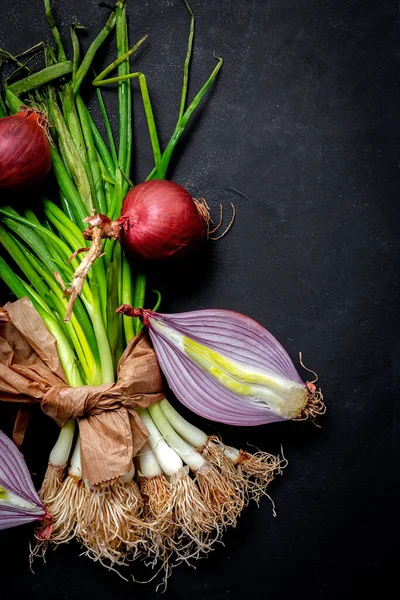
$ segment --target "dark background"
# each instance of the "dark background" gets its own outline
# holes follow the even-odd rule
[[[190,90],[193,96],[215,66],[213,51],[225,61],[217,82],[184,139],[169,175],[197,196],[204,196],[216,214],[219,203],[237,205],[237,219],[231,232],[187,271],[163,274],[164,312],[214,307],[238,310],[258,320],[281,341],[296,362],[301,349],[305,363],[318,371],[328,410],[319,429],[309,423],[285,423],[250,429],[218,426],[190,417],[208,432],[220,431],[226,443],[243,446],[248,442],[268,451],[278,451],[281,443],[290,465],[270,489],[279,517],[273,518],[269,500],[245,510],[237,528],[226,533],[225,543],[192,569],[183,566],[174,571],[163,598],[219,600],[223,598],[334,598],[352,593],[384,595],[392,573],[390,562],[396,553],[395,532],[398,521],[393,499],[399,472],[395,455],[396,415],[394,392],[400,378],[398,305],[400,161],[398,146],[400,58],[398,2],[383,0],[191,0],[198,21]],[[34,576],[27,563],[30,526],[0,533],[0,597],[5,600],[29,597],[33,600],[157,598],[154,582],[146,586],[127,583],[80,555],[76,544],[48,553],[47,564],[36,563]],[[131,44],[147,33],[151,36],[133,64],[146,73],[162,140],[167,141],[176,120],[189,20],[181,0],[128,0]],[[15,53],[49,36],[41,0],[0,0],[0,45]],[[85,0],[61,0],[55,3],[56,20],[66,36],[72,20],[87,26],[86,45],[106,19],[106,11]],[[23,449],[38,485],[57,430],[37,412]],[[138,182],[151,168],[150,148],[137,86],[134,82],[136,131],[133,178]],[[105,97],[116,125],[116,91],[110,90]],[[112,39],[105,51],[109,63],[115,52]],[[2,428],[11,426],[4,415]]]

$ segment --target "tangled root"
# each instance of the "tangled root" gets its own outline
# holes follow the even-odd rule
[[[50,518],[47,523],[43,524],[35,530],[35,545],[30,547],[30,555],[29,559],[31,570],[35,558],[40,557],[43,561],[52,537],[53,526],[53,508],[52,504],[60,491],[62,486],[64,473],[66,466],[56,466],[49,463],[40,489],[38,493]],[[57,512],[57,503],[54,508]]]
[[[286,465],[286,461],[281,459],[279,456],[263,452],[258,452],[254,454],[241,450],[236,452],[238,453],[237,458],[231,458],[232,452],[226,453],[227,448],[217,436],[210,436],[201,450],[201,454],[214,466],[227,476],[235,487],[244,495],[244,504],[248,504],[250,500],[254,500],[258,504],[263,496],[269,497],[266,490],[269,484],[274,478]]]
[[[89,491],[84,484],[83,480],[73,476],[69,475],[62,483],[58,491],[51,497],[47,497],[45,505],[46,509],[51,517],[52,523],[51,532],[44,541],[40,531],[35,534],[39,545],[49,542],[55,544],[67,543],[77,536],[78,524],[84,511],[89,495]],[[39,554],[37,546],[32,552],[34,554]]]
[[[156,530],[158,538],[166,535],[170,536],[175,530],[173,511],[171,504],[171,485],[164,475],[158,475],[149,478],[145,477],[140,477],[140,487],[144,502],[144,519],[146,524],[149,528],[152,536]]]
[[[244,506],[244,490],[235,485],[235,482],[231,480],[229,470],[222,471],[214,467],[209,463],[205,463],[196,473],[196,480],[200,490],[202,499],[213,514],[215,519],[215,526],[225,528],[229,526],[235,527],[239,516]]]
[[[220,203],[219,210],[220,215],[219,217],[219,221],[216,225],[211,217],[210,213],[210,209],[207,202],[203,197],[198,199],[193,199],[194,202],[199,213],[205,222],[207,234],[207,239],[211,240],[216,241],[220,239],[226,235],[232,226],[234,222],[236,215],[236,210],[234,205],[231,201],[232,215],[229,223],[226,227],[225,230],[216,237],[211,237],[211,234],[215,233],[219,230],[222,225],[223,215],[223,209]]]
[[[57,466],[49,463],[47,467],[45,475],[43,480],[42,485],[39,491],[39,495],[46,508],[47,504],[56,496],[62,485],[65,470],[66,466]]]
[[[237,469],[246,479],[246,493],[248,500],[253,500],[258,504],[263,496],[269,497],[266,491],[268,486],[274,478],[276,474],[280,473],[283,466],[280,456],[267,453],[261,451],[253,454],[240,450],[238,459],[236,461]]]
[[[127,563],[128,554],[136,556],[141,537],[142,526],[141,517],[143,509],[143,501],[136,483],[132,481],[125,483],[121,481],[116,481],[101,487],[92,488],[90,496],[84,510],[81,514],[77,526],[77,536],[86,548],[85,554],[95,561],[99,561],[110,569],[116,564],[121,566]]]
[[[149,478],[141,476],[139,480],[141,493],[144,500],[144,523],[145,531],[144,550],[146,554],[145,559],[146,566],[153,568],[159,567],[156,575],[160,572],[164,572],[163,583],[165,588],[167,580],[171,573],[172,567],[172,555],[171,542],[178,530],[177,526],[174,522],[173,509],[171,503],[171,486],[164,475],[157,475]]]
[[[209,436],[205,444],[199,451],[202,456],[216,469],[220,472],[223,477],[229,480],[229,481],[235,488],[238,495],[243,497],[243,502],[245,506],[247,503],[246,488],[247,490],[247,478],[235,465],[235,463],[224,451],[226,447],[218,436],[212,435],[214,436]]]
[[[183,467],[171,477],[171,494],[170,505],[173,510],[174,522],[177,528],[176,536],[170,540],[171,546],[176,555],[177,562],[187,562],[191,559],[198,559],[203,553],[207,553],[211,550],[214,543],[220,538],[222,531],[218,526],[213,512],[205,503],[195,482],[190,478],[187,467]]]
[[[285,466],[281,457],[262,452],[250,453],[225,446],[217,436],[210,436],[199,451],[207,461],[191,478],[188,467],[184,467],[169,479],[162,475],[147,478],[140,475],[139,480],[140,489],[135,481],[124,482],[119,480],[100,487],[90,488],[82,479],[69,475],[64,480],[64,467],[56,467],[49,464],[40,492],[44,504],[52,519],[52,524],[47,523],[46,536],[43,527],[36,532],[36,546],[31,552],[31,557],[44,554],[49,543],[56,544],[66,543],[75,538],[84,545],[84,554],[109,569],[124,565],[138,557],[142,558],[148,567],[157,568],[156,577],[160,571],[164,573],[164,587],[174,565],[200,558],[212,550],[214,543],[220,540],[223,530],[229,526],[235,526],[243,508],[252,499],[258,504],[262,496],[268,496],[267,487],[274,477]],[[324,406],[322,402],[318,405],[318,392],[309,390],[319,414]]]
[[[48,509],[53,518],[53,526],[50,541],[56,544],[65,543],[77,536],[80,522],[90,495],[90,491],[85,485],[83,480],[74,476],[69,475],[64,481],[58,494],[49,503]]]
[[[308,382],[307,385],[308,389],[307,398],[305,405],[299,417],[293,420],[297,421],[308,420],[312,420],[317,427],[319,427],[315,421],[316,418],[326,413],[326,406],[323,400],[323,395],[320,389],[317,389],[313,382]]]

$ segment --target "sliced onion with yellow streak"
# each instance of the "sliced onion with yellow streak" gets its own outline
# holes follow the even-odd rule
[[[211,420],[233,425],[250,426],[292,419],[314,418],[325,411],[321,391],[317,390],[314,382],[303,382],[285,349],[269,332],[253,319],[236,312],[225,310],[201,310],[175,314],[164,314],[123,305],[117,311],[128,316],[139,317],[147,328],[161,368],[171,389],[180,402],[197,414]]]
[[[28,523],[38,520],[42,521],[50,518],[46,510],[42,504],[35,489],[23,456],[12,441],[0,430],[0,530],[9,528]]]

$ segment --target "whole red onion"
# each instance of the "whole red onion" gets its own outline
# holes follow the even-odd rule
[[[29,109],[25,109],[12,116],[0,118],[0,187],[15,189],[25,188],[36,185],[46,176],[50,169],[51,163],[50,145],[47,136],[47,119],[41,112]]]
[[[165,180],[151,180],[137,185],[125,196],[120,217],[113,222],[108,216],[100,213],[86,217],[83,221],[90,224],[83,232],[83,238],[93,241],[89,247],[78,249],[77,253],[89,250],[75,272],[72,283],[67,292],[70,297],[65,322],[70,319],[75,300],[81,291],[87,274],[92,265],[103,253],[102,239],[118,239],[128,257],[135,257],[147,261],[164,261],[181,257],[196,249],[204,239],[219,239],[228,231],[233,222],[235,213],[233,204],[233,216],[230,223],[222,235],[212,238],[208,235],[214,232],[220,227],[220,223],[210,231],[210,212],[206,201],[193,199],[186,189],[173,182]]]
[[[127,194],[124,200],[120,217],[113,225],[118,226],[118,237],[125,252],[129,255],[134,255],[145,260],[163,260],[180,257],[195,249],[207,235],[207,217],[201,213],[201,209],[186,189],[173,182],[165,180],[151,180],[137,185]]]

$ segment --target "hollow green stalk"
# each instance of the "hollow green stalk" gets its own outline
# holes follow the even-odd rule
[[[82,199],[88,214],[89,214],[92,208],[92,196],[90,183],[83,162],[65,122],[57,102],[55,91],[51,86],[49,89],[49,104],[52,118],[52,122],[58,134],[58,140],[63,152],[63,156],[74,179],[78,191]]]
[[[133,306],[136,308],[142,308],[144,307],[146,291],[146,274],[143,272],[141,272],[136,275],[134,287]],[[135,318],[131,320],[134,325],[135,334],[138,334],[144,328],[139,318]]]
[[[0,118],[7,116],[7,109],[3,99],[0,93]]]
[[[101,308],[101,304],[97,288],[95,277],[93,275],[91,282],[91,288],[93,292],[92,300],[91,304],[87,303],[85,304],[92,322],[100,355],[102,378],[102,383],[111,383],[115,381],[115,377],[113,359],[105,325],[103,319]]]
[[[44,0],[45,10],[46,17],[53,37],[57,47],[58,53],[58,62],[66,61],[67,58],[62,41],[61,36],[58,29],[51,9],[50,0]]]
[[[37,272],[43,279],[50,290],[52,299],[60,316],[62,325],[65,326],[70,336],[79,360],[82,365],[88,383],[92,385],[97,385],[101,383],[99,376],[101,370],[98,355],[96,360],[91,346],[95,340],[91,339],[91,344],[89,344],[80,320],[74,313],[69,323],[64,323],[63,319],[67,306],[67,301],[63,296],[60,288],[54,279],[27,248],[25,250],[25,255],[28,262],[34,267]]]
[[[61,291],[52,274],[48,272],[39,260],[31,253],[29,249],[16,240],[0,226],[0,241],[13,259],[33,286],[40,298],[48,298],[50,303],[49,308],[54,307],[60,315],[65,314],[66,306],[66,301],[63,299]],[[83,366],[88,363],[88,369],[84,369],[89,381],[93,378],[97,381],[98,366],[95,362],[94,356],[85,336],[80,322],[74,317],[72,324],[74,331],[67,330],[73,342],[79,358],[81,359]],[[62,320],[61,325],[65,331],[65,325]],[[50,297],[49,293],[49,288],[52,293]]]
[[[52,223],[52,219],[55,219],[57,223],[61,226],[63,231],[68,231],[72,238],[72,249],[75,249],[84,245],[85,241],[79,228],[75,223],[71,222],[69,218],[58,206],[48,199],[44,198],[43,201],[43,207],[45,215],[46,215]]]
[[[64,332],[54,317],[50,314],[51,312],[49,308],[43,308],[44,302],[39,303],[33,290],[18,277],[7,264],[1,256],[0,258],[0,277],[13,293],[19,298],[28,297],[41,317],[51,334],[56,338],[59,357],[65,373],[68,373],[70,381],[75,385],[82,385],[82,380],[76,362],[75,354]]]
[[[87,180],[90,188],[90,206],[93,207],[93,200],[95,196],[95,190],[88,156],[87,154],[85,141],[76,105],[75,98],[70,81],[63,87],[62,100],[63,112],[65,121],[74,144],[79,155],[85,171]]]
[[[97,86],[96,91],[97,97],[99,104],[100,109],[103,119],[108,139],[111,155],[114,165],[114,171],[118,161],[115,143],[114,138],[109,119],[103,98],[100,90]]]
[[[92,130],[88,116],[88,112],[79,94],[76,94],[76,104],[86,146],[87,155],[92,177],[95,194],[93,200],[94,207],[98,213],[106,213],[107,209],[100,169],[97,159],[97,155]]]
[[[78,183],[78,191],[83,186],[89,186],[90,193],[86,187],[84,196],[87,205],[91,211],[92,206],[92,197],[94,194],[94,188],[92,180],[87,156],[85,150],[84,140],[79,121],[74,100],[74,93],[71,86],[71,82],[67,81],[64,86],[61,95],[65,121],[71,135],[75,149],[81,161],[85,174],[84,179]],[[56,26],[49,2],[45,0],[46,15],[54,38],[58,49],[58,61],[61,56],[65,56],[65,52],[62,43],[60,34]],[[79,41],[73,28],[71,28],[71,34],[73,49],[72,76],[76,76],[80,55]],[[50,47],[45,54],[46,58],[46,62],[54,61],[56,57],[52,57]],[[67,158],[62,144],[60,148],[60,152],[63,157]],[[68,159],[65,164],[69,166]]]
[[[60,324],[73,338],[72,340],[78,356],[83,365],[87,362],[88,368],[84,370],[89,383],[93,385],[97,385],[101,383],[101,370],[100,357],[93,328],[89,320],[88,316],[79,299],[77,301],[75,305],[75,309],[71,319],[71,324],[74,329],[76,336],[72,333],[63,319],[66,311],[67,302],[63,297],[60,287],[56,282],[52,271],[47,269],[33,253],[16,240],[15,243],[20,251],[19,255],[13,255],[8,240],[11,236],[0,230],[2,239],[6,248],[29,280],[41,296],[49,298],[54,305],[60,316]],[[31,274],[32,268],[43,280],[45,285],[44,289],[37,286],[36,281]],[[47,291],[51,289],[51,296]]]
[[[55,246],[50,244],[48,240],[43,240],[34,232],[26,228],[26,235],[35,236],[35,239],[38,239],[45,244],[48,252],[48,258],[55,262],[62,262],[62,258]],[[42,218],[42,224],[31,209],[26,209],[24,212],[23,217],[28,220],[28,221],[37,225],[41,225],[45,227],[50,231],[55,232],[51,224],[46,215]],[[18,224],[19,228],[24,226]],[[14,214],[18,214],[16,210]]]
[[[193,45],[195,30],[195,18],[190,6],[186,0],[184,0],[186,6],[191,18],[186,58],[185,57],[183,72],[183,82],[182,86],[181,99],[179,111],[178,122],[182,117],[185,111],[186,105],[186,101],[188,89],[188,85],[190,64],[192,55]]]
[[[103,28],[92,43],[87,51],[85,56],[72,81],[72,90],[75,96],[78,92],[83,80],[90,68],[94,58],[98,50],[116,25],[116,16],[115,12],[112,12]]]
[[[118,82],[118,107],[119,133],[118,164],[119,168],[129,177],[132,146],[132,110],[131,89],[130,82],[124,79]],[[118,0],[116,7],[116,32],[117,54],[118,58],[125,57],[118,66],[118,76],[124,78],[130,73],[130,58],[125,56],[129,48],[125,2]],[[118,214],[119,214],[123,198],[125,196],[127,189],[125,182],[121,180],[120,184],[120,196],[117,200],[119,209]]]
[[[4,228],[0,226],[0,242],[12,259],[23,271],[28,280],[29,280],[37,292],[42,296],[48,293],[48,289],[41,278],[26,260],[24,254],[14,239]]]
[[[76,225],[76,219],[70,203],[67,197],[63,194],[61,190],[60,191],[60,201],[61,207],[66,216],[68,217],[70,221]]]
[[[108,176],[112,179],[112,183],[115,183],[114,179],[115,175],[116,161],[115,162],[106,145],[101,134],[96,125],[92,117],[85,106],[86,114],[87,118],[91,129],[94,142],[96,148],[107,171]]]
[[[154,170],[154,174],[149,176],[149,178],[155,178],[164,179],[174,150],[189,121],[193,113],[196,109],[214,81],[223,63],[222,59],[218,58],[218,63],[207,81],[196,95],[182,116],[179,120],[172,136],[163,154],[160,166],[158,170]]]
[[[52,164],[52,168],[55,175],[62,194],[64,198],[64,202],[68,202],[69,209],[73,214],[77,224],[82,230],[86,227],[83,222],[83,219],[87,217],[88,213],[78,191],[63,162],[57,150],[53,147],[51,147]]]
[[[99,351],[102,373],[106,379],[103,383],[111,381],[110,379],[111,367],[113,372],[111,353],[108,343],[104,321],[103,308],[104,303],[104,314],[106,310],[107,284],[105,273],[103,277],[104,266],[100,262],[92,270],[90,285],[86,281],[82,289],[81,296],[92,322]],[[50,239],[59,250],[67,263],[70,255],[70,248],[58,236],[42,227],[29,222],[25,219],[18,217],[4,209],[0,209],[0,214],[10,215],[17,223],[27,224],[32,228]],[[76,258],[70,261],[70,265],[57,264],[66,280],[71,279],[73,272],[79,264]],[[68,238],[69,228],[53,217],[53,221],[57,226],[61,234]],[[97,277],[99,273],[101,276],[101,283]],[[74,238],[72,237],[71,245],[74,245]]]
[[[76,77],[76,74],[79,67],[80,59],[80,46],[78,37],[76,33],[76,28],[80,28],[76,24],[72,24],[70,28],[70,35],[72,44],[73,54],[73,63],[72,78]]]
[[[69,74],[72,72],[72,61],[66,61],[64,62],[60,62],[54,65],[45,68],[40,71],[33,74],[8,86],[8,90],[17,96],[19,96],[46,84],[54,80]]]
[[[98,152],[96,150],[98,164],[99,164],[102,182],[103,182],[104,192],[106,202],[107,206],[107,212],[112,209],[112,204],[114,196],[113,194],[113,190],[115,183],[114,179],[111,179],[108,175],[106,168]]]
[[[24,241],[28,248],[32,249],[49,269],[50,271],[56,269],[56,263],[54,260],[54,254],[51,255],[46,244],[37,232],[24,224],[26,222],[35,227],[35,224],[30,222],[31,221],[24,220],[22,224],[16,219],[20,215],[11,213],[11,218],[7,217],[3,217],[2,222],[15,234]],[[39,232],[42,226],[38,227]]]
[[[51,231],[41,225],[38,225],[27,220],[17,214],[15,214],[7,208],[0,208],[0,214],[7,218],[6,219],[7,223],[11,226],[11,220],[29,227],[40,236],[47,238],[51,243],[55,244],[63,259],[68,263],[70,256],[70,250],[66,244],[56,235]],[[75,257],[70,263],[72,269],[76,269],[79,263]]]
[[[132,278],[131,271],[128,259],[123,255],[122,258],[122,294],[120,299],[122,304],[128,304],[133,301]],[[133,320],[123,316],[123,321],[125,336],[126,344],[135,336],[135,330]]]
[[[119,264],[114,260],[110,262],[107,271],[107,336],[109,343],[112,356],[115,358],[115,355],[118,342],[118,326],[120,319],[120,315],[116,312],[118,305],[118,286]],[[114,360],[114,366],[116,366],[116,361]]]
[[[92,83],[96,86],[119,82],[123,82],[132,79],[137,78],[139,81],[142,98],[148,127],[156,171],[158,170],[161,162],[161,153],[157,130],[156,127],[150,98],[148,90],[146,78],[144,74],[140,72],[136,72],[107,79],[95,81]],[[123,171],[127,174],[129,172]]]

